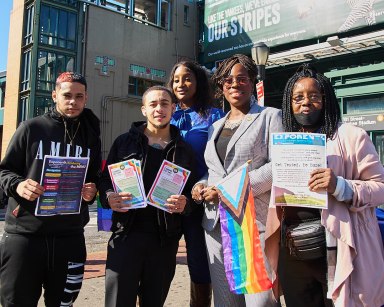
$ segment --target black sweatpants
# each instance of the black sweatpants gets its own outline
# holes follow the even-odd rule
[[[140,307],[162,307],[166,298],[173,278],[175,273],[176,263],[176,257],[178,246],[178,238],[168,240],[166,245],[161,245],[160,242],[159,234],[151,233],[132,232],[128,234],[119,235],[113,234],[109,242],[106,266],[106,275],[105,280],[106,286],[105,307],[132,307],[136,306],[137,295],[140,298]]]
[[[207,284],[211,283],[205,240],[204,230],[201,224],[204,212],[202,208],[202,210],[195,210],[194,212],[187,216],[182,215],[182,226],[184,237],[186,243],[187,255],[187,260],[189,271],[190,277],[193,282],[199,284]]]
[[[60,237],[56,236],[41,236],[25,235],[4,233],[0,246],[0,291],[1,305],[4,307],[18,307],[37,306],[42,290],[43,286],[45,290],[44,293],[45,305],[49,307],[67,306],[71,306],[77,297],[81,287],[84,273],[84,265],[86,258],[86,252],[85,239],[83,234]]]

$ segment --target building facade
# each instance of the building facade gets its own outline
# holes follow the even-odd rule
[[[197,18],[199,9],[197,1],[185,0],[113,0],[109,1],[97,0],[14,0],[11,14],[7,71],[13,71],[7,77],[7,84],[2,153],[3,154],[19,122],[44,113],[53,107],[51,95],[56,77],[63,71],[77,71],[85,75],[88,83],[88,100],[87,107],[91,108],[101,120],[103,152],[104,159],[116,136],[128,130],[133,121],[144,120],[140,111],[142,94],[148,86],[166,83],[173,64],[182,59],[197,59],[198,51],[198,29]]]

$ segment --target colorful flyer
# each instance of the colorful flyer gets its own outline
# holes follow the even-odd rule
[[[35,216],[47,216],[67,214],[77,214],[80,212],[81,200],[81,192],[84,184],[88,166],[89,158],[62,157],[50,156],[45,156],[44,159],[40,184],[44,187],[45,191],[38,199],[35,211]]]
[[[272,139],[271,154],[273,179],[271,196],[276,206],[286,206],[305,207],[323,209],[328,207],[327,203],[328,199],[326,191],[313,192],[309,190],[308,183],[310,178],[310,174],[314,169],[327,167],[326,158],[326,134],[293,132],[285,133],[272,133]]]
[[[171,195],[180,195],[187,181],[190,174],[190,171],[179,166],[171,162],[164,160],[157,174],[154,182],[147,196],[147,203],[153,206],[165,211],[170,211],[165,207],[166,201]]]
[[[124,161],[109,165],[108,166],[109,173],[111,178],[115,193],[124,192],[128,192],[132,194],[132,200],[123,203],[127,205],[121,209],[129,209],[142,208],[147,206],[144,187],[141,172],[141,168],[140,161],[133,159]]]

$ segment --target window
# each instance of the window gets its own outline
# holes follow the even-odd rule
[[[129,79],[128,94],[138,96],[142,96],[145,91],[150,87],[156,85],[163,85],[163,83],[158,81],[149,80],[130,76]]]
[[[101,5],[102,5],[109,8],[113,10],[116,10],[122,12],[129,13],[129,0],[125,1],[126,0],[111,0],[107,1],[101,1]]]
[[[22,74],[21,89],[22,91],[29,90],[30,88],[30,83],[31,63],[31,49],[29,49],[24,52],[23,59]]]
[[[77,15],[73,13],[51,7],[42,4],[40,18],[40,43],[48,45],[55,46],[67,49],[74,50],[76,41],[76,35]]]
[[[26,96],[22,96],[20,99],[20,107],[19,111],[20,117],[20,121],[23,121],[27,119],[28,117],[28,111],[29,101],[29,97],[28,95]]]
[[[171,19],[172,13],[172,2],[168,0],[162,0],[161,3],[161,27],[165,28],[167,30],[171,30],[171,23],[172,17]]]
[[[380,132],[375,132],[373,136],[373,141],[378,154],[381,162],[384,166],[384,133]]]
[[[135,10],[134,8],[135,13],[135,17],[154,24],[157,24],[157,15],[158,1],[156,0],[135,0]]]
[[[189,9],[190,9],[188,5],[184,5],[184,23],[185,25],[189,25],[190,21],[190,13]]]
[[[374,95],[370,95],[354,98],[344,98],[344,114],[349,114],[347,115],[353,114],[376,113],[382,113],[384,110],[384,94],[378,94]]]
[[[6,78],[4,77],[2,78],[0,78],[0,108],[4,108],[5,97],[6,83]]]
[[[34,116],[37,116],[42,115],[52,109],[54,105],[52,98],[49,96],[36,96],[35,99],[35,103]]]
[[[75,58],[69,55],[57,54],[57,53],[40,50],[38,53],[37,81],[37,90],[52,91],[54,88],[55,80],[60,73],[67,71],[74,71]]]
[[[28,7],[27,6],[25,17],[25,26],[24,45],[27,45],[33,42],[33,38],[32,33],[33,33],[34,17],[34,6],[32,5]]]
[[[119,12],[135,18],[135,21],[142,23],[146,25],[154,25],[163,28],[167,30],[171,30],[172,13],[172,0],[102,0],[83,0],[84,2],[88,2],[93,4],[107,8],[107,9]],[[60,0],[54,0],[58,2]]]
[[[76,6],[78,2],[78,0],[51,0],[51,1],[64,4],[71,6],[76,7]]]

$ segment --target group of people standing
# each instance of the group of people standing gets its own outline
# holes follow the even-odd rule
[[[56,107],[48,114],[23,122],[17,130],[0,165],[0,185],[10,198],[7,210],[5,233],[0,244],[0,297],[2,306],[36,306],[43,286],[46,306],[72,306],[80,290],[86,256],[83,229],[89,218],[87,205],[93,201],[98,188],[103,207],[112,209],[112,231],[107,253],[105,306],[136,306],[137,298],[141,306],[163,306],[175,273],[178,242],[183,234],[186,243],[191,289],[190,306],[211,306],[212,289],[214,306],[280,306],[279,295],[284,294],[286,306],[380,306],[384,304],[384,252],[374,209],[384,201],[384,168],[365,130],[341,122],[339,105],[329,80],[309,65],[303,65],[288,81],[283,95],[282,110],[258,105],[254,96],[257,68],[250,57],[238,54],[223,61],[210,80],[204,68],[191,61],[178,62],[172,69],[167,87],[153,86],[143,93],[141,111],[146,120],[132,123],[131,129],[114,140],[107,159],[107,165],[131,159],[141,160],[144,190],[148,192],[164,159],[190,170],[191,174],[181,195],[171,195],[167,200],[167,212],[150,206],[140,209],[126,209],[124,203],[132,199],[132,194],[125,192],[115,193],[107,168],[100,174],[100,133],[97,119],[86,106],[86,80],[78,74],[65,73],[58,77],[52,96]],[[249,160],[250,183],[257,215],[256,224],[259,232],[265,266],[273,285],[270,290],[258,293],[236,294],[231,292],[226,278],[219,212],[220,198],[215,185]],[[327,210],[292,207],[282,209],[271,202],[272,170],[270,146],[271,132],[320,132],[327,137],[327,167],[314,170],[308,183],[310,191],[327,191],[329,205]],[[87,156],[91,159],[83,191],[80,215],[34,216],[36,199],[45,192],[40,183],[42,156],[52,154],[52,149],[59,156]],[[324,229],[324,252],[315,260],[298,259],[290,253],[284,232],[288,224],[318,220]],[[215,106],[215,101],[225,102],[231,107],[227,114]]]

